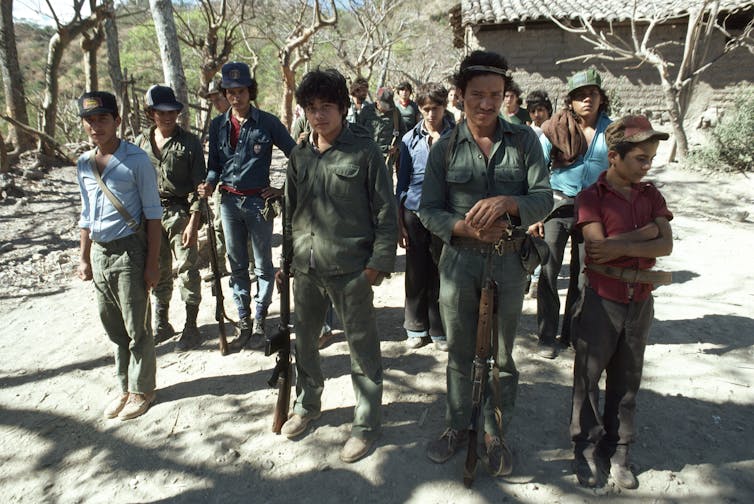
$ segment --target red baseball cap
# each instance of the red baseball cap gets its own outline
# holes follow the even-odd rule
[[[609,149],[613,149],[617,144],[624,142],[639,143],[655,137],[660,140],[666,140],[670,137],[668,133],[658,131],[654,129],[646,116],[640,115],[627,115],[615,121],[608,126],[605,132],[606,143]]]

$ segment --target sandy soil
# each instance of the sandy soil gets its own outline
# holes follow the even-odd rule
[[[127,422],[101,418],[102,407],[116,390],[111,347],[97,319],[93,286],[75,279],[73,272],[78,259],[76,219],[79,203],[73,167],[54,169],[41,182],[22,182],[26,199],[2,200],[0,211],[0,481],[3,502],[54,503],[89,502],[449,502],[590,502],[595,500],[665,502],[751,502],[754,495],[754,436],[751,429],[754,374],[753,346],[754,270],[750,265],[754,239],[752,220],[739,222],[745,211],[754,214],[754,183],[743,175],[707,176],[680,170],[677,166],[659,166],[652,174],[674,210],[675,251],[659,267],[677,272],[681,282],[656,290],[656,318],[647,350],[644,378],[638,401],[640,437],[632,453],[641,487],[623,492],[611,483],[597,490],[581,489],[572,473],[568,427],[573,353],[565,352],[553,362],[534,357],[536,301],[526,299],[515,354],[521,373],[520,395],[509,439],[515,452],[515,472],[510,478],[493,480],[481,469],[471,491],[461,483],[463,455],[435,466],[425,456],[425,444],[443,428],[446,355],[429,346],[407,352],[402,341],[403,255],[399,250],[398,273],[375,290],[385,372],[384,432],[374,452],[351,466],[338,461],[338,452],[347,438],[354,402],[348,371],[347,346],[342,336],[321,352],[327,380],[323,397],[323,416],[303,439],[292,441],[270,432],[275,393],[265,385],[274,361],[255,351],[221,357],[217,349],[217,332],[209,286],[205,283],[199,323],[205,343],[190,353],[174,353],[173,340],[158,347],[158,402],[142,418]],[[182,327],[184,314],[176,291],[170,317],[177,329]],[[560,285],[563,296],[568,281],[564,276]]]

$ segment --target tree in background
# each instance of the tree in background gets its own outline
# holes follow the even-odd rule
[[[2,73],[6,112],[9,116],[20,123],[29,124],[27,109],[23,75],[19,66],[15,31],[12,14],[13,8],[13,0],[0,1],[0,72]],[[23,129],[11,126],[10,133],[8,140],[16,147],[11,154],[19,154],[35,147],[34,137]],[[5,171],[7,167],[7,161],[0,166],[0,171]]]
[[[174,20],[172,2],[168,0],[150,0],[150,7],[159,45],[165,83],[173,89],[178,100],[185,104],[189,103],[188,92],[177,32]],[[187,106],[179,119],[182,127],[188,131],[190,125],[190,115]]]
[[[733,35],[726,26],[727,16],[720,19],[720,0],[689,0],[687,10],[688,20],[685,40],[681,42],[652,41],[653,30],[659,25],[676,22],[679,16],[660,15],[647,8],[648,14],[640,14],[637,8],[639,1],[634,0],[630,26],[631,39],[626,40],[613,30],[612,23],[607,31],[595,26],[589,14],[579,14],[574,22],[566,24],[551,16],[551,20],[563,30],[577,34],[595,48],[593,53],[557,61],[556,63],[579,60],[584,62],[595,59],[615,61],[637,61],[650,64],[657,69],[673,129],[677,155],[683,160],[688,152],[688,141],[684,126],[684,121],[698,76],[717,62],[723,56],[740,47],[747,47],[751,52],[754,47],[752,36],[754,20],[750,20],[743,30]],[[683,49],[680,61],[672,61],[663,50],[663,46],[680,44]],[[718,53],[710,53],[713,37],[721,33],[726,41]]]

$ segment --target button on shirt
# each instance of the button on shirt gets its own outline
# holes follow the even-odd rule
[[[605,172],[599,176],[597,182],[580,193],[576,199],[576,207],[577,225],[582,226],[591,222],[602,222],[605,236],[609,237],[636,230],[660,217],[672,220],[673,215],[668,209],[664,198],[654,185],[648,182],[642,182],[632,185],[631,200],[627,199],[608,184]],[[590,286],[601,297],[620,303],[628,303],[631,299],[629,295],[632,287],[634,301],[641,301],[649,297],[653,286],[645,283],[629,283],[616,279],[607,277],[588,269],[586,271]],[[657,261],[653,258],[622,257],[605,264],[616,267],[645,270],[653,267]],[[595,262],[587,254],[585,264]]]
[[[585,154],[581,156],[572,164],[566,167],[552,170],[550,178],[550,183],[553,190],[560,191],[570,197],[574,197],[583,189],[595,183],[600,174],[607,169],[609,165],[607,156],[608,150],[604,133],[606,128],[613,121],[605,114],[601,112],[596,125],[594,137]],[[549,161],[552,148],[550,140],[543,134],[540,139],[545,158]]]
[[[139,135],[136,140],[136,144],[146,152],[157,172],[158,184],[158,190],[161,198],[185,198],[190,207],[190,212],[196,212],[200,211],[199,200],[196,194],[196,187],[205,179],[206,171],[203,149],[199,138],[178,127],[163,146],[159,158],[153,151],[151,140],[155,128],[153,125],[148,134]]]
[[[142,221],[142,213],[147,220],[159,220],[162,216],[162,209],[157,188],[156,172],[146,153],[134,144],[121,139],[119,146],[111,156],[101,176],[105,184],[137,223]],[[100,188],[92,171],[95,167],[94,162],[94,150],[82,154],[77,163],[77,177],[81,192],[82,208],[78,224],[81,229],[89,229],[91,239],[96,242],[105,243],[125,237],[134,233],[120,214]]]
[[[416,126],[403,136],[400,147],[400,164],[396,189],[397,202],[404,200],[404,208],[413,211],[419,211],[423,183],[427,161],[431,146],[428,141],[429,133],[424,128],[424,120],[421,120]],[[452,130],[452,124],[446,118],[443,122],[442,136]]]
[[[535,133],[527,126],[513,125],[499,117],[488,162],[475,141],[465,122],[459,124],[452,156],[448,163],[445,159],[453,134],[440,138],[430,151],[422,191],[420,218],[426,228],[446,243],[450,243],[454,225],[459,220],[464,219],[467,212],[481,199],[499,195],[514,196],[518,204],[521,226],[528,226],[545,217],[552,207],[553,200],[543,155]]]
[[[239,134],[238,144],[234,150],[231,144],[231,118],[232,109],[212,120],[209,132],[209,149],[207,182],[216,187],[219,182],[239,190],[258,189],[269,187],[269,172],[272,159],[272,149],[273,145],[279,148],[287,157],[296,144],[278,118],[271,114],[252,107],[247,115],[247,119],[241,126]]]

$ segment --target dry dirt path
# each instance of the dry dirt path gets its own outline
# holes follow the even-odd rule
[[[641,487],[634,491],[621,491],[610,484],[599,490],[580,489],[570,469],[571,449],[568,434],[572,354],[567,352],[552,362],[533,357],[536,302],[526,300],[515,354],[521,373],[520,393],[510,439],[517,460],[513,477],[493,480],[481,469],[472,491],[461,485],[462,455],[441,466],[431,463],[424,454],[426,442],[441,431],[444,413],[445,355],[429,346],[406,352],[402,340],[402,272],[375,289],[385,371],[384,432],[374,453],[352,465],[340,463],[337,453],[347,437],[353,406],[346,344],[342,336],[321,352],[326,379],[322,416],[305,437],[294,442],[270,433],[274,393],[265,385],[274,361],[255,351],[220,357],[210,291],[206,284],[199,321],[205,341],[199,349],[183,354],[174,353],[172,341],[158,347],[158,402],[142,419],[126,422],[101,419],[102,406],[115,389],[111,349],[97,318],[92,285],[75,280],[71,274],[78,257],[75,219],[79,204],[72,168],[62,168],[49,174],[47,185],[31,186],[26,203],[0,206],[0,314],[0,485],[3,502],[41,503],[102,502],[343,502],[412,503],[561,502],[621,501],[674,502],[751,502],[754,495],[754,435],[751,430],[754,374],[754,270],[751,266],[754,224],[729,218],[737,212],[754,210],[754,183],[740,175],[709,178],[671,168],[658,168],[654,174],[674,211],[675,251],[660,267],[680,272],[682,282],[656,291],[656,317],[647,351],[643,386],[638,399],[640,436],[633,453]],[[179,301],[170,308],[174,326],[182,328],[183,316]],[[397,269],[404,268],[401,251]]]

